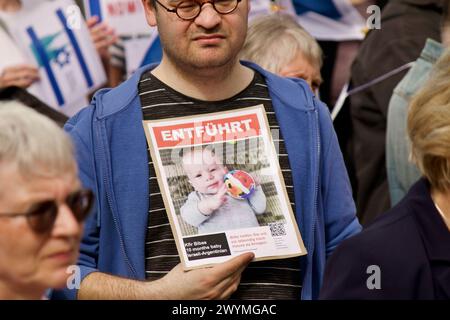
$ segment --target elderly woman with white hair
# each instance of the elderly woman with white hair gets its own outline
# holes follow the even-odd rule
[[[65,286],[69,276],[68,267],[77,263],[83,221],[89,213],[93,200],[92,191],[82,189],[77,174],[77,169],[70,140],[61,129],[50,119],[15,101],[0,103],[0,299],[41,299],[48,288],[60,288]]]
[[[322,65],[322,51],[316,40],[302,27],[297,22],[294,17],[287,14],[279,13],[275,13],[270,15],[259,17],[253,20],[248,29],[246,40],[240,55],[240,59],[251,61],[259,65],[270,72],[286,77],[292,77],[304,79],[309,85],[312,91],[316,93],[323,80],[320,72]]]
[[[324,283],[321,293],[321,298],[328,299],[450,299],[450,49],[448,49],[434,67],[429,81],[414,98],[409,108],[408,121],[408,132],[411,142],[413,159],[419,167],[423,177],[413,185],[400,203],[380,217],[360,234],[342,243],[337,249],[329,261],[326,269]]]

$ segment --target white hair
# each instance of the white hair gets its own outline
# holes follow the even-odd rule
[[[320,69],[322,65],[322,51],[316,40],[305,30],[301,27],[293,17],[287,14],[275,13],[270,15],[255,18],[249,27],[246,40],[240,55],[241,59],[248,60],[256,63],[267,70],[274,73],[279,73],[282,68],[290,63],[295,58],[298,53],[302,53],[310,64]]]

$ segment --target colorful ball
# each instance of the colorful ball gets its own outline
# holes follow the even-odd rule
[[[244,171],[240,170],[233,170],[229,172],[224,176],[224,182],[227,188],[227,193],[232,197],[236,199],[247,199],[252,195],[255,190],[255,182],[252,176],[248,173]]]

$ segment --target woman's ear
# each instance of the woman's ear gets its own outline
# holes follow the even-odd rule
[[[142,0],[142,2],[144,9],[145,14],[147,22],[151,27],[153,27],[157,25],[156,20],[156,11],[155,13],[156,8],[155,8],[153,0]]]

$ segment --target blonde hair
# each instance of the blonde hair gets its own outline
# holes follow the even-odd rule
[[[412,144],[412,157],[422,173],[430,182],[432,187],[440,191],[444,191],[450,188],[450,47],[444,53],[433,68],[430,78],[423,88],[415,95],[409,107],[408,120],[408,134]]]
[[[257,18],[250,25],[247,33],[247,37],[240,55],[241,59],[252,61],[258,64],[265,69],[274,73],[279,73],[281,69],[292,61],[299,52],[303,54],[309,63],[320,69],[322,66],[322,50],[314,38],[298,24],[293,16],[281,13],[277,13]]]
[[[17,165],[19,172],[23,175],[54,176],[69,172],[76,170],[76,166],[72,144],[69,138],[60,127],[50,119],[27,107],[23,104],[17,101],[9,101],[0,103],[0,165],[3,163],[12,163]]]

